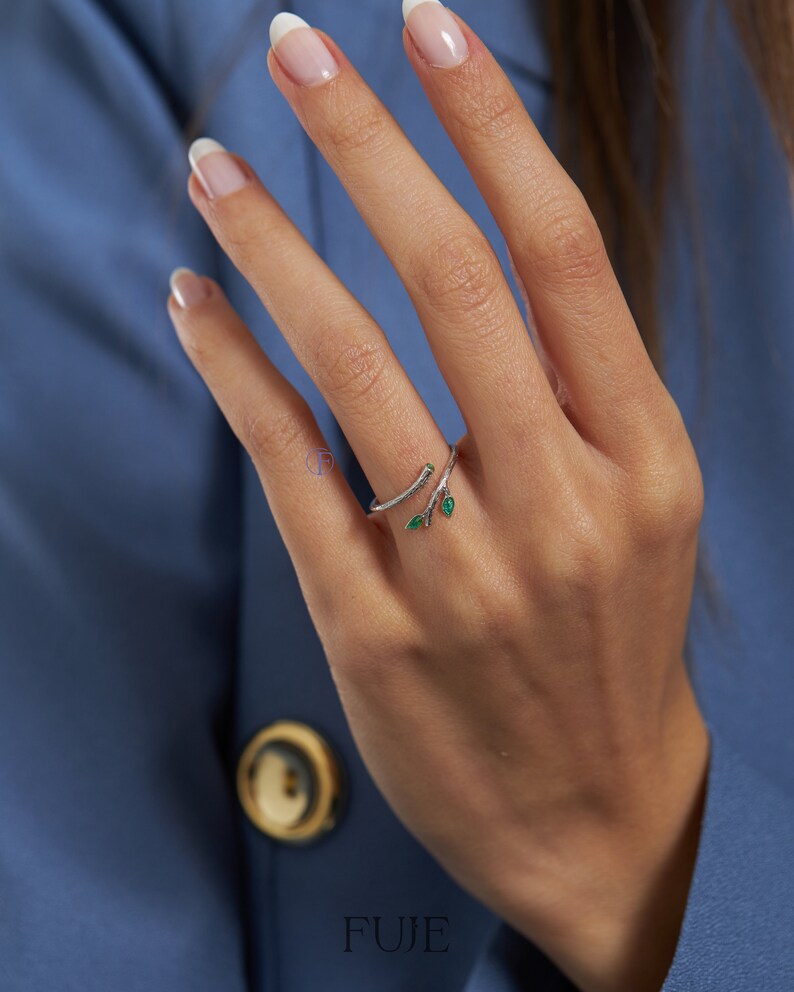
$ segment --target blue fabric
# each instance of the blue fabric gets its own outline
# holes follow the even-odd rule
[[[269,319],[186,202],[184,128],[197,101],[210,107],[200,129],[248,158],[312,243],[381,324],[447,437],[464,428],[395,272],[266,74],[267,24],[277,4],[235,0],[0,0],[0,314],[0,989],[15,992],[114,990],[121,992],[362,992],[410,989],[414,992],[559,992],[570,985],[540,952],[454,884],[393,817],[357,756],[293,571],[252,469],[178,345],[164,309],[168,273],[179,263],[216,275],[275,363],[306,395],[340,464],[365,502],[371,495],[330,412]],[[794,602],[794,461],[792,229],[785,167],[725,17],[718,15],[707,43],[706,2],[680,5],[681,72],[695,196],[704,240],[698,257],[684,193],[672,200],[663,298],[669,385],[694,436],[707,484],[703,540],[725,606],[721,616],[698,591],[688,635],[693,677],[713,742],[700,847],[682,931],[664,992],[788,992],[794,985],[794,738],[792,730]],[[332,739],[349,771],[350,804],[342,824],[321,843],[297,850],[270,841],[247,823],[233,793],[236,758],[254,731],[276,718],[304,719]],[[508,263],[500,235],[404,59],[398,0],[305,1],[297,12],[333,34]],[[459,0],[453,6],[493,47],[543,134],[553,137],[546,54],[529,0]],[[447,915],[449,953],[385,955],[370,944],[344,954],[344,915]],[[711,389],[701,411],[697,394],[706,356],[698,342],[706,318],[714,328]],[[706,312],[696,296],[700,274],[707,275]]]

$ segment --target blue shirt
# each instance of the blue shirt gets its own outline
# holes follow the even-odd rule
[[[233,0],[3,0],[0,42],[0,313],[0,989],[16,992],[115,990],[126,992],[367,992],[410,988],[414,992],[551,992],[572,987],[541,953],[456,885],[393,816],[359,760],[291,565],[252,468],[178,344],[165,311],[168,273],[182,263],[218,278],[275,363],[306,396],[340,465],[365,502],[371,494],[330,411],[266,314],[185,199],[185,128],[197,102],[208,109],[199,129],[245,157],[336,273],[383,326],[404,366],[449,440],[464,429],[399,279],[266,73],[267,26],[277,6]],[[694,437],[707,489],[701,538],[723,603],[721,614],[696,590],[687,649],[712,744],[704,822],[684,923],[664,992],[789,992],[794,986],[794,737],[792,729],[794,614],[794,399],[794,242],[785,163],[721,6],[711,33],[701,1],[684,6],[678,27],[692,194],[671,196],[662,299],[668,384]],[[316,845],[294,848],[268,839],[247,821],[233,792],[236,757],[257,728],[283,717],[307,721],[333,740],[349,773],[350,806],[340,826]],[[298,13],[334,36],[445,183],[490,237],[509,272],[503,241],[403,56],[399,0],[304,1]],[[554,139],[549,64],[531,0],[457,0],[454,7],[494,51],[544,135]],[[448,916],[449,952],[388,954],[367,943],[344,954],[344,916]],[[712,327],[710,391],[701,392],[706,356],[700,342],[705,325]],[[694,216],[702,234],[701,252],[689,226]]]

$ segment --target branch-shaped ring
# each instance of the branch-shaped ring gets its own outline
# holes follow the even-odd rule
[[[377,498],[373,497],[369,507],[370,512],[387,510],[401,503],[409,498],[426,484],[427,481],[434,470],[434,465],[431,463],[427,463],[416,480],[409,488],[399,495],[381,504],[377,504]]]
[[[457,444],[451,444],[450,449],[450,456],[438,484],[433,492],[423,513],[413,516],[405,526],[405,529],[417,530],[423,523],[427,526],[431,524],[433,511],[443,492],[444,496],[441,506],[444,516],[451,517],[455,504],[455,500],[449,490],[447,483],[450,474],[456,462],[458,453]],[[369,507],[370,512],[386,510],[403,502],[420,490],[427,482],[434,470],[433,463],[427,463],[414,483],[401,494],[379,505],[374,497]]]

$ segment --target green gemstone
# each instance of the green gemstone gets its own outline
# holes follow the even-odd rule
[[[422,525],[423,519],[421,514],[413,517],[406,525],[405,529],[418,529]]]
[[[427,463],[427,467],[431,472],[434,471],[434,465],[431,463]]]
[[[453,511],[455,504],[454,498],[449,494],[442,502],[442,512],[448,517],[450,517]]]

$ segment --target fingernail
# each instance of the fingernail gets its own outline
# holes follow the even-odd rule
[[[288,74],[301,85],[314,86],[325,82],[337,74],[339,67],[335,59],[320,37],[305,20],[292,13],[282,12],[276,15],[271,22],[269,31],[271,44],[279,62]]]
[[[403,0],[402,9],[404,19],[412,39],[426,61],[434,67],[451,68],[463,62],[469,53],[467,43],[457,23],[448,9],[438,0]]]
[[[188,309],[196,305],[209,297],[209,290],[204,280],[191,270],[183,266],[174,270],[169,281],[171,290],[177,302],[182,309]]]
[[[189,150],[189,160],[192,169],[210,199],[217,199],[234,192],[248,183],[248,177],[234,157],[230,155],[224,147],[215,140],[207,138],[200,138],[193,142]]]

